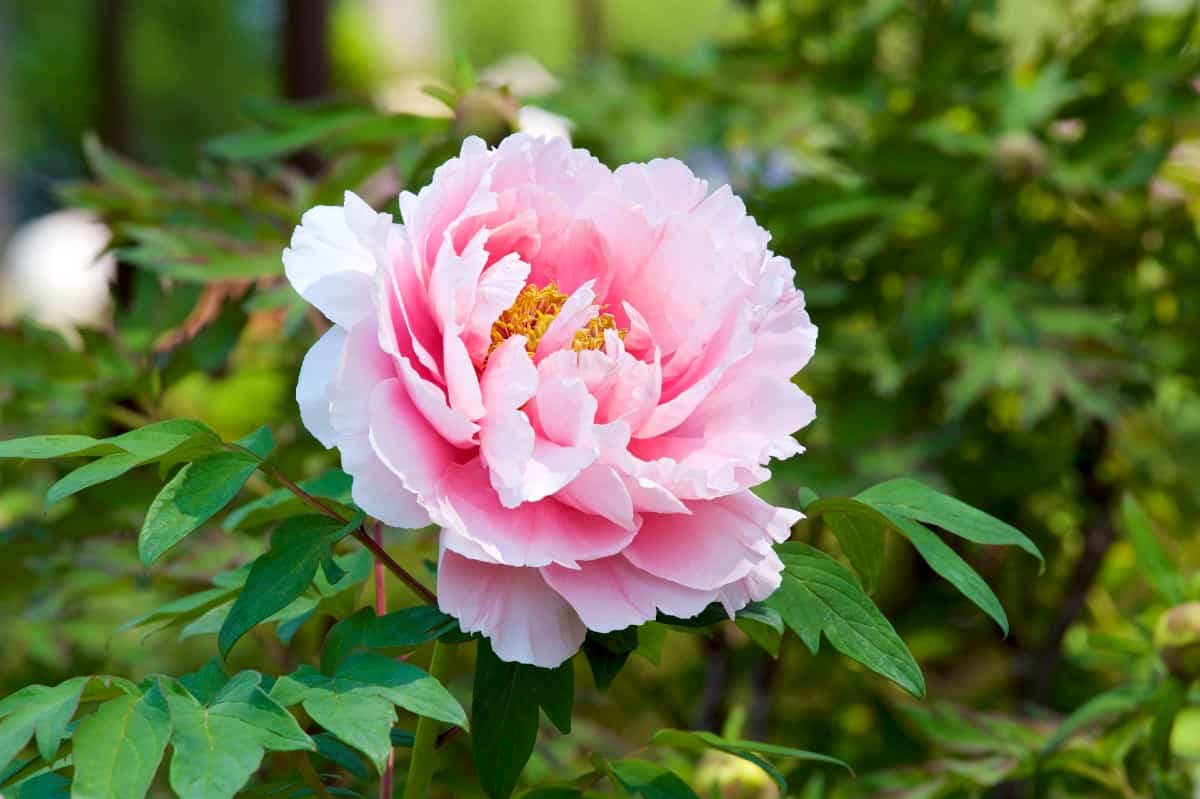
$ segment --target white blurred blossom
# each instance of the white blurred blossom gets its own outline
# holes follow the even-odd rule
[[[109,230],[91,212],[72,209],[54,212],[33,220],[16,230],[0,257],[0,321],[10,322],[25,315],[45,326],[58,330],[71,342],[79,344],[78,328],[101,325],[108,319],[111,305],[110,284],[115,274],[115,258],[104,253],[111,237]]]

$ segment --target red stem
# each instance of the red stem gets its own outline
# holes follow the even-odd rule
[[[375,609],[377,616],[387,615],[386,575],[386,568],[383,562],[376,557],[374,564],[374,573]],[[392,799],[394,790],[395,754],[394,748],[389,751],[387,762],[381,778],[380,789],[380,799]],[[373,541],[382,551],[383,547],[383,527],[377,520],[373,525]]]

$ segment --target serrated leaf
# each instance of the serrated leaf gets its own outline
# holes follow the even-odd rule
[[[641,796],[645,799],[699,799],[696,795],[680,777],[664,767],[647,761],[635,759],[624,759],[609,764],[609,772],[623,790],[630,794]]]
[[[1154,532],[1153,525],[1140,504],[1130,494],[1122,498],[1121,513],[1125,531],[1134,549],[1141,571],[1157,594],[1169,605],[1182,604],[1187,598],[1184,579]]]
[[[1013,545],[1034,556],[1044,568],[1044,558],[1036,545],[1016,528],[984,512],[911,479],[901,478],[876,485],[857,495],[857,499],[872,506],[882,513],[891,514],[937,526],[972,542],[989,545]]]
[[[361,524],[361,514],[347,523],[324,516],[308,515],[291,518],[284,522],[272,536],[270,550],[253,562],[246,583],[220,628],[218,643],[222,657],[226,657],[235,643],[250,629],[288,606],[309,588],[321,563],[330,556],[330,547]]]
[[[344,658],[358,648],[383,649],[415,647],[433,640],[457,626],[457,620],[428,605],[408,608],[378,617],[371,608],[363,608],[338,622],[327,634],[322,650],[321,661],[322,670],[332,674]]]
[[[258,461],[249,455],[239,452],[221,452],[187,464],[172,478],[152,502],[139,535],[138,548],[142,562],[149,565],[155,562],[168,550],[221,510],[240,490],[242,486],[258,466]]]
[[[79,704],[81,695],[89,678],[79,676],[53,687],[34,685],[23,688],[0,701],[0,769],[4,768],[26,745],[32,737],[36,736],[39,755],[47,762],[52,762],[60,744]]]
[[[102,704],[95,713],[83,720],[75,731],[73,753],[75,774],[72,790],[72,799],[141,799],[145,796],[160,762],[171,730],[171,724],[164,697],[155,686],[143,696],[125,695]]]
[[[780,588],[766,601],[815,653],[822,632],[839,651],[895,682],[919,698],[924,692],[924,680],[920,668],[892,626],[865,593],[852,574],[829,556],[805,544],[789,543],[778,546],[778,552],[785,565]]]
[[[1007,636],[1009,629],[1007,616],[999,600],[981,576],[947,544],[933,532],[919,523],[887,512],[888,519],[899,533],[911,542],[921,556],[935,572],[952,584],[966,597],[992,618]]]

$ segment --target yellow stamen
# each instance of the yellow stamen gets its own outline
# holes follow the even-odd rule
[[[527,284],[517,296],[512,306],[502,313],[491,328],[491,344],[488,355],[506,339],[514,335],[526,335],[526,349],[532,357],[537,345],[561,310],[567,298],[553,282],[542,288]],[[605,331],[614,329],[623,340],[626,331],[617,329],[615,319],[611,314],[603,313],[592,319],[574,334],[571,346],[574,351],[603,349]]]

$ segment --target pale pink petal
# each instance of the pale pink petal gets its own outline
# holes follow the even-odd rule
[[[503,660],[550,668],[558,666],[577,652],[586,634],[586,628],[570,605],[548,586],[537,569],[507,567],[469,559],[443,548],[439,561],[437,587],[438,603],[441,610],[457,618],[463,632],[485,634],[496,654]]]
[[[371,295],[372,276],[376,273],[376,260],[369,245],[364,243],[348,224],[346,207],[318,206],[305,213],[294,232],[290,246],[282,252],[285,272],[296,291],[336,324],[349,328],[365,316],[373,314]],[[348,203],[353,195],[347,194]]]
[[[444,484],[444,501],[449,513],[439,513],[438,521],[480,548],[494,561],[514,566],[544,566],[554,562],[573,567],[577,561],[603,557],[619,552],[627,546],[635,533],[597,516],[580,512],[551,498],[536,502],[527,502],[514,509],[504,508],[499,501],[482,464],[477,460],[448,469]]]
[[[526,501],[525,488],[526,473],[534,451],[535,433],[525,414],[514,407],[506,410],[502,409],[489,412],[483,420],[480,435],[480,453],[489,470],[490,481],[504,507],[513,508]]]
[[[336,444],[336,435],[330,419],[329,384],[336,373],[346,338],[346,330],[336,325],[326,332],[310,349],[303,360],[298,377],[296,395],[302,421],[311,434],[327,449]]]
[[[556,499],[579,510],[605,518],[627,529],[636,529],[633,499],[620,475],[610,465],[592,464],[583,470],[573,479],[554,494]]]
[[[698,589],[713,590],[745,577],[770,551],[772,542],[791,527],[789,523],[799,516],[795,512],[772,508],[748,492],[702,502],[687,503],[692,514],[646,514],[638,535],[624,553],[637,567],[661,577]]]
[[[475,302],[463,333],[468,351],[476,364],[483,364],[491,344],[491,328],[502,313],[511,306],[526,283],[530,269],[529,264],[513,254],[502,258],[483,272],[476,291]]]
[[[696,177],[684,163],[675,159],[655,159],[647,163],[626,164],[617,168],[614,174],[624,195],[645,213],[653,223],[672,215],[690,212],[704,199],[707,192],[707,183]]]
[[[443,359],[448,399],[451,408],[471,420],[479,420],[485,412],[477,371],[464,343],[460,337],[461,330],[456,327],[443,331]]]
[[[673,493],[663,486],[646,477],[629,476],[624,479],[626,487],[632,501],[634,510],[640,513],[690,513],[688,507]]]
[[[483,371],[480,383],[484,403],[488,410],[515,409],[523,405],[533,397],[538,387],[538,372],[527,353],[525,336],[515,335],[505,340],[493,351]]]
[[[352,477],[351,498],[366,513],[389,526],[408,529],[417,529],[428,526],[431,522],[429,514],[415,493],[407,489],[403,481],[380,460],[373,449],[366,433],[345,435],[340,438],[338,445],[341,456],[342,469]]]
[[[781,584],[784,565],[776,553],[772,550],[744,577],[718,590],[717,597],[731,618],[740,610],[753,601],[763,601],[772,594]]]
[[[541,572],[549,586],[567,600],[588,628],[600,632],[611,632],[654,620],[660,612],[680,618],[689,618],[698,614],[717,598],[717,591],[690,588],[660,578],[639,569],[622,556],[617,556],[580,563],[577,570],[556,566],[544,567]]]
[[[546,379],[540,376],[539,387],[529,409],[531,418],[541,434],[551,441],[566,446],[573,446],[586,439],[595,418],[597,403],[588,391],[585,383],[580,378],[568,378]]]

